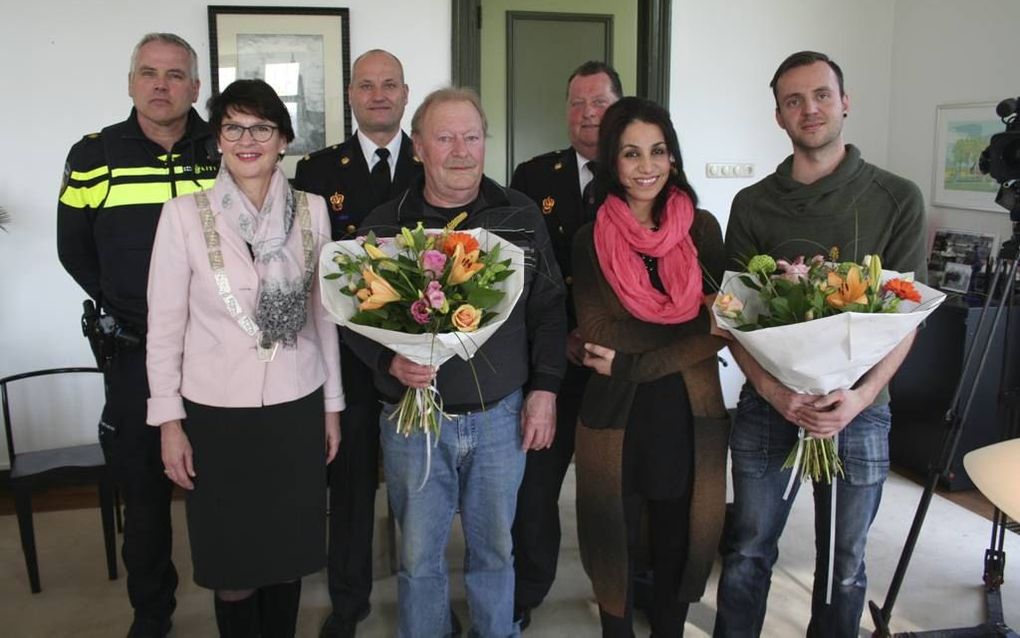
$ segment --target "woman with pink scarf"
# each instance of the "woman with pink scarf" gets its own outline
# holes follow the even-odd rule
[[[635,568],[652,570],[651,596],[647,608],[653,636],[682,636],[689,602],[700,599],[714,558],[724,513],[727,422],[719,384],[716,354],[724,342],[710,335],[707,303],[723,270],[724,254],[720,226],[709,212],[696,209],[696,194],[684,175],[678,142],[668,112],[651,101],[625,97],[608,109],[601,122],[596,192],[601,202],[594,223],[579,230],[574,241],[574,293],[580,330],[586,342],[585,364],[595,370],[585,391],[576,438],[577,504],[582,563],[592,581],[599,607],[604,636],[633,636],[632,617]]]

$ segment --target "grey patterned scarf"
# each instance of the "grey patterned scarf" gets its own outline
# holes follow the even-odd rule
[[[266,197],[261,209],[257,210],[236,184],[225,165],[221,166],[212,195],[214,206],[223,214],[228,226],[236,231],[252,248],[255,268],[259,277],[259,287],[254,318],[262,333],[264,342],[279,342],[285,347],[295,347],[297,333],[305,326],[307,303],[311,287],[304,282],[302,256],[287,246],[287,239],[295,222],[295,198],[282,169],[278,165],[274,170]]]

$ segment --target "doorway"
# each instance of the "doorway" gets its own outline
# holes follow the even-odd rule
[[[453,0],[453,84],[478,89],[490,125],[486,148],[486,175],[507,184],[515,165],[537,154],[566,147],[565,100],[566,80],[572,70],[588,59],[608,61],[620,74],[625,94],[636,94],[665,103],[668,99],[668,51],[670,4],[668,0],[638,0],[630,3],[617,0]]]

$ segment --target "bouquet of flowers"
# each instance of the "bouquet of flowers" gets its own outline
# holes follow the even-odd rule
[[[394,238],[380,238],[371,233],[360,239],[327,243],[320,256],[322,303],[336,322],[420,364],[438,366],[456,354],[468,361],[509,315],[523,289],[523,252],[516,246],[482,229],[454,232],[463,214],[442,229],[406,228]],[[442,399],[434,385],[428,389],[409,388],[390,418],[405,437],[419,430],[438,440],[440,417],[443,413]]]
[[[764,369],[795,392],[823,395],[840,388],[850,388],[943,301],[946,295],[911,280],[912,276],[882,269],[878,255],[867,255],[862,263],[840,262],[837,248],[827,256],[818,255],[806,262],[803,256],[790,263],[764,254],[751,257],[744,272],[727,272],[713,308],[717,323],[734,337]],[[829,481],[843,473],[833,439],[814,439],[801,430],[799,439],[783,467],[800,471],[801,480]]]

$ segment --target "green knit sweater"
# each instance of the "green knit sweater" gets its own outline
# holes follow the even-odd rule
[[[756,254],[769,254],[774,257],[790,260],[802,255],[808,259],[817,254],[827,254],[832,247],[839,248],[840,260],[858,262],[867,254],[878,254],[885,269],[912,272],[922,282],[926,274],[925,243],[925,210],[921,192],[915,184],[864,161],[856,147],[847,144],[845,158],[833,173],[811,184],[800,184],[791,177],[793,161],[792,155],[778,166],[776,172],[738,193],[733,202],[727,227],[725,243],[728,270],[741,270],[748,259]]]

